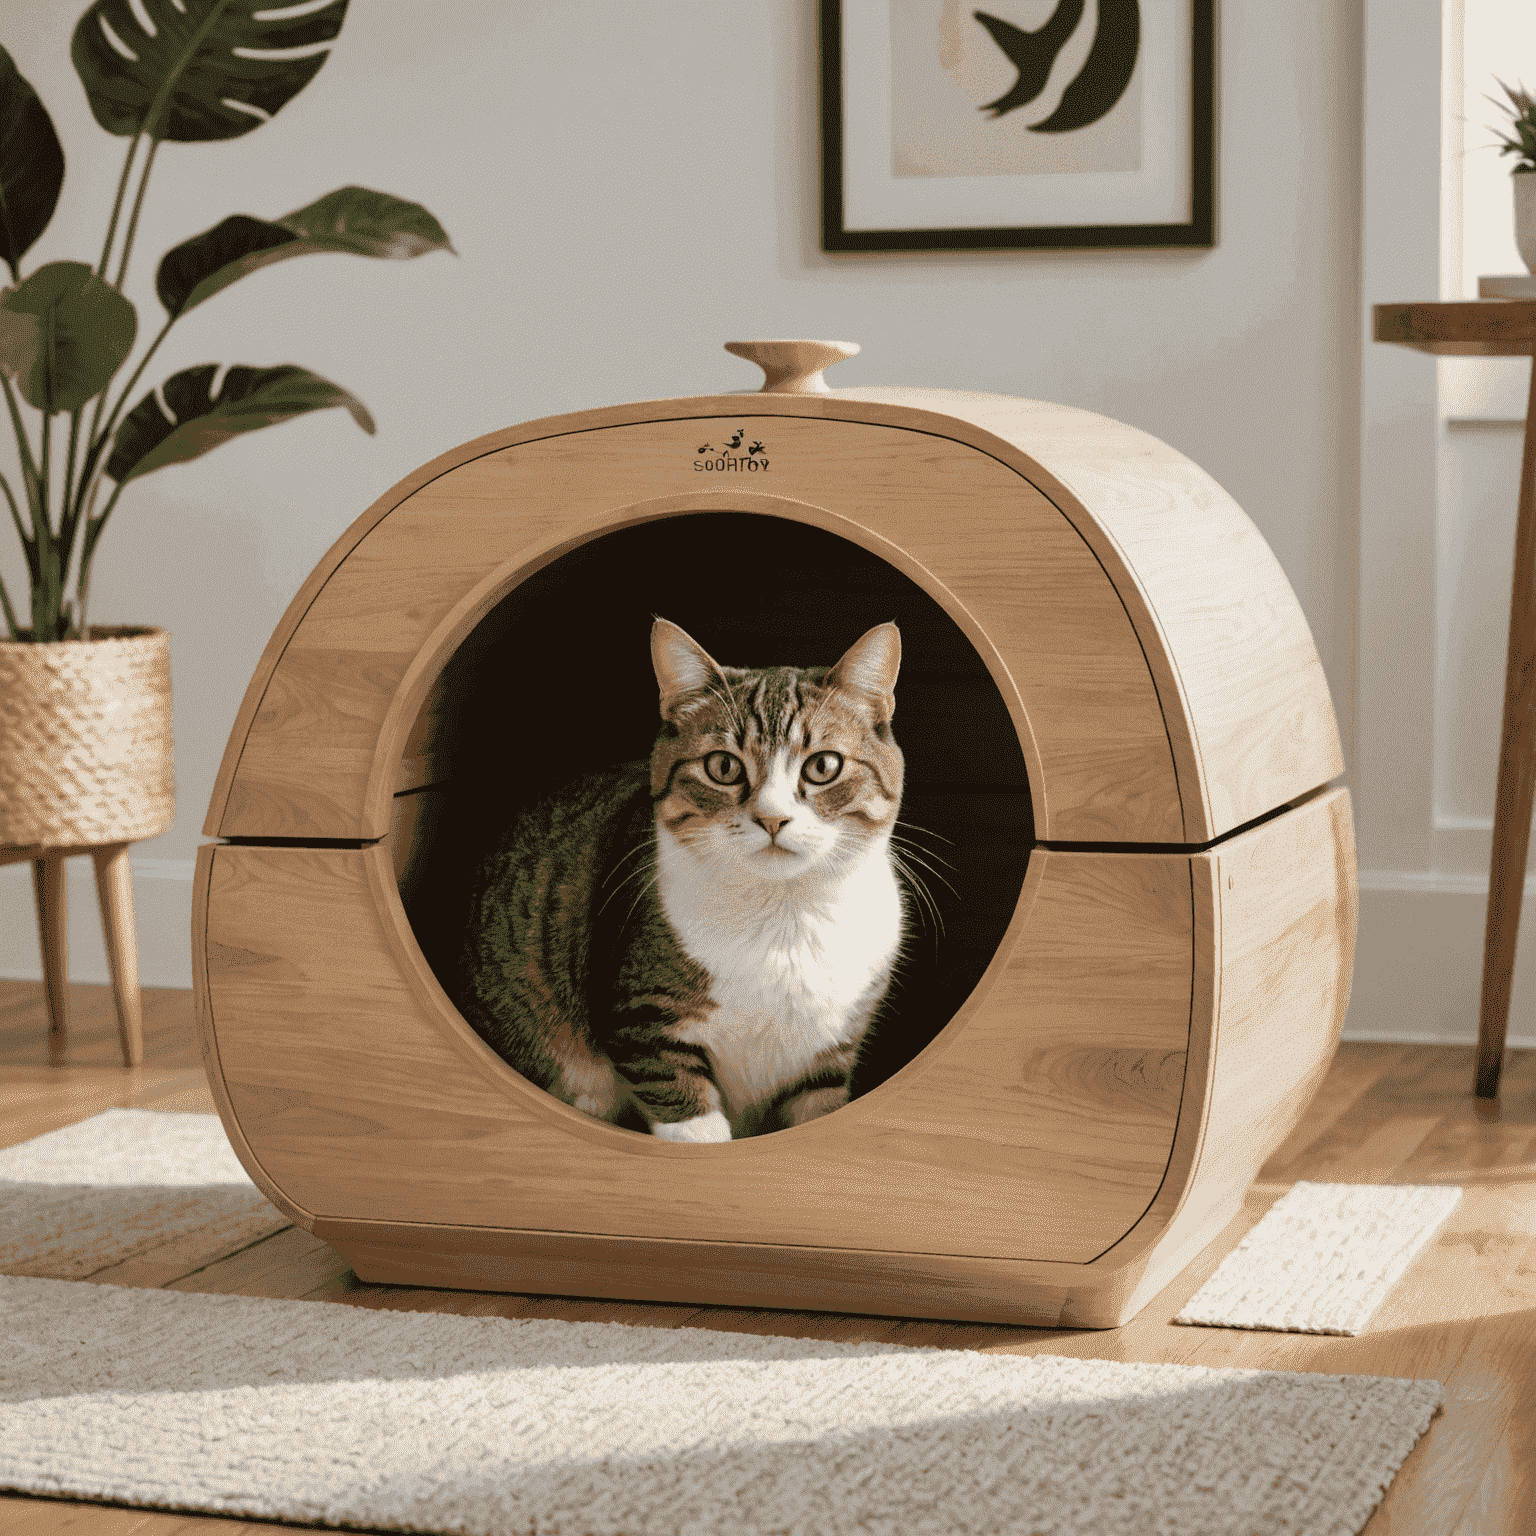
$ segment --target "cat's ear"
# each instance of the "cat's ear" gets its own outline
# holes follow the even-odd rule
[[[873,704],[882,719],[889,720],[894,716],[894,690],[901,659],[901,643],[898,629],[894,623],[885,623],[868,630],[842,657],[827,676],[827,685],[860,695]]]
[[[674,719],[677,708],[685,699],[707,688],[728,686],[719,666],[684,630],[668,621],[659,618],[654,621],[651,637],[651,655],[660,691],[660,712],[663,719]]]

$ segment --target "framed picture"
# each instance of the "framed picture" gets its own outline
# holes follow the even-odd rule
[[[1114,247],[1207,247],[1215,245],[1215,0],[821,0],[822,248],[829,251]]]

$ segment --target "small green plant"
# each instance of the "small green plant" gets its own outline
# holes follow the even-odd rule
[[[1536,173],[1536,100],[1522,84],[1512,88],[1501,80],[1497,83],[1508,98],[1507,102],[1499,102],[1496,98],[1488,97],[1510,120],[1514,133],[1507,133],[1498,128],[1492,130],[1499,142],[1501,154],[1515,154],[1519,161],[1513,168],[1513,174]]]
[[[0,602],[10,639],[43,642],[84,638],[92,559],[125,486],[153,470],[200,456],[234,436],[332,406],[344,407],[366,433],[375,429],[367,408],[352,393],[299,366],[202,365],[177,372],[125,410],[151,358],[179,319],[244,276],[290,257],[329,251],[404,260],[452,246],[437,220],[421,205],[355,186],[344,187],[276,220],[235,213],[164,254],[154,284],[166,317],[113,401],[107,394],[138,339],[138,313],[122,290],[159,145],[234,139],[261,127],[316,76],[340,31],[349,0],[274,9],[270,0],[93,0],[73,31],[71,55],[96,122],[129,143],[98,262],[52,261],[23,277],[20,262],[51,220],[64,180],[64,155],[48,111],[5,50],[0,48],[0,250],[14,285],[0,291],[0,383],[17,444],[23,495],[1,474],[0,483],[25,552],[30,586],[30,623],[21,622],[1,581]],[[29,425],[21,406],[40,416]]]

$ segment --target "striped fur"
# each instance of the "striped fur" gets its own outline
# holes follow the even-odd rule
[[[526,813],[480,870],[458,992],[464,1015],[509,1063],[552,1094],[593,1116],[670,1140],[719,1141],[803,1123],[846,1103],[851,1070],[888,987],[904,929],[903,901],[888,847],[902,793],[903,761],[890,727],[901,645],[894,624],[868,631],[834,668],[721,668],[679,628],[658,619],[651,640],[664,720],[651,759],[584,778]]]

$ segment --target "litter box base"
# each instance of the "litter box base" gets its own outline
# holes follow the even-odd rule
[[[656,1302],[866,1314],[1059,1328],[1108,1329],[1125,1324],[1219,1235],[1241,1208],[1238,1194],[1198,1218],[1175,1220],[1155,1247],[1129,1259],[1110,1253],[1087,1265],[949,1256],[629,1238],[481,1228],[420,1226],[381,1222],[317,1220],[312,1231],[346,1258],[361,1281],[494,1292],[566,1295]]]

